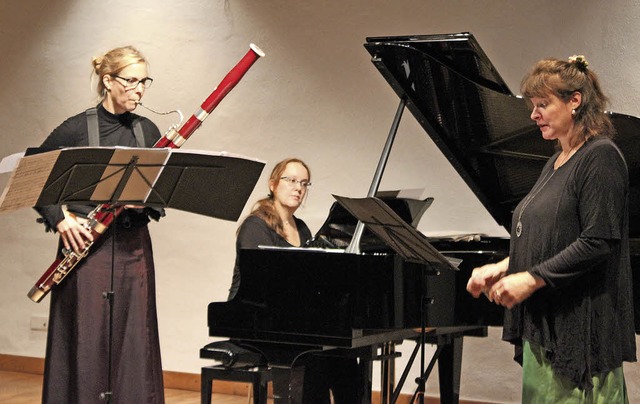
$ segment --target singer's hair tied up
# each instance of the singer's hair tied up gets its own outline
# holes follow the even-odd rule
[[[568,58],[568,60],[576,66],[580,71],[585,72],[587,71],[589,64],[586,59],[584,55],[573,55]]]

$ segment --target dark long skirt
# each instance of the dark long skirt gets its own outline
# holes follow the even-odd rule
[[[52,289],[46,353],[43,392],[43,403],[99,403],[101,394],[111,391],[110,403],[164,403],[164,396],[156,310],[154,268],[151,243],[147,226],[126,229],[117,225],[115,255],[113,325],[112,332],[111,379],[109,384],[109,304],[102,294],[110,289],[112,266],[112,228],[91,247],[91,254],[81,262],[63,282]]]

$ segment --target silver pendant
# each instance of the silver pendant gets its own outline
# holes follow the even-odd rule
[[[522,225],[521,221],[518,221],[516,225],[516,227],[515,232],[517,237],[520,237],[522,233]]]

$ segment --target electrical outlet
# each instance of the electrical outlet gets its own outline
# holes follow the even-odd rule
[[[40,331],[46,331],[48,326],[48,317],[40,316],[32,316],[30,322],[30,328],[31,330]]]

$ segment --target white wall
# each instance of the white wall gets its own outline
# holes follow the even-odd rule
[[[612,110],[639,116],[640,79],[636,75],[640,52],[640,5],[634,0],[588,1],[368,0],[284,1],[214,0],[153,1],[91,0],[71,1],[4,0],[0,4],[0,155],[4,156],[39,144],[60,121],[91,106],[95,99],[89,84],[90,58],[118,45],[134,44],[150,59],[154,87],[145,94],[145,104],[160,110],[179,109],[190,116],[253,42],[267,52],[185,146],[192,149],[225,150],[270,162],[250,201],[266,194],[265,179],[274,162],[288,156],[300,156],[312,166],[314,186],[306,206],[298,212],[315,232],[325,219],[334,194],[357,197],[366,194],[399,99],[371,63],[363,44],[367,36],[472,32],[512,89],[517,91],[520,78],[535,60],[548,56],[564,57],[577,53],[586,54],[612,98]],[[197,373],[204,362],[198,358],[198,348],[210,341],[206,321],[207,303],[225,300],[232,270],[235,224],[170,210],[168,217],[152,226],[157,269],[159,316],[164,369]],[[27,209],[0,216],[0,323],[0,353],[43,357],[46,334],[29,329],[31,316],[47,316],[49,300],[35,305],[25,295],[54,257],[55,238],[35,223],[36,214]],[[381,189],[425,188],[425,195],[434,196],[436,201],[424,217],[420,229],[431,232],[468,231],[504,235],[409,113],[405,113]],[[507,402],[519,402],[520,370],[511,360],[511,347],[499,341],[500,329],[492,329],[489,339],[468,339],[464,352],[462,397]],[[640,398],[640,368],[634,364],[625,366],[631,397]],[[171,117],[151,117],[163,131],[175,122]],[[434,380],[427,386],[430,392],[438,391]]]

